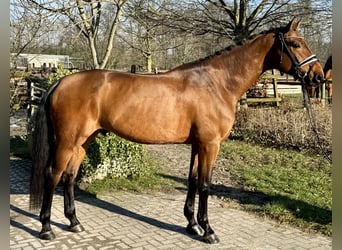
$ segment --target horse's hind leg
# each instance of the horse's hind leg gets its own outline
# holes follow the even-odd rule
[[[81,232],[85,230],[76,217],[76,213],[74,201],[74,185],[78,170],[81,163],[86,153],[85,149],[82,147],[75,147],[73,151],[73,155],[69,162],[66,170],[64,173],[62,178],[64,186],[64,212],[65,216],[69,219],[70,223],[69,230],[73,232]]]
[[[61,147],[58,147],[56,151],[54,160],[52,162],[52,167],[48,168],[46,174],[45,172],[44,192],[42,205],[40,213],[40,220],[42,224],[42,229],[39,235],[40,239],[50,240],[54,239],[55,235],[51,229],[50,221],[51,215],[51,210],[53,195],[55,189],[59,182],[68,162],[72,155],[72,151]]]
[[[189,233],[193,234],[197,234],[201,236],[203,235],[204,231],[197,223],[194,216],[194,210],[195,198],[197,190],[197,186],[198,164],[198,147],[194,145],[192,145],[191,157],[189,174],[188,181],[188,190],[185,204],[184,209],[184,214],[188,221],[189,222],[186,229]]]
[[[330,82],[328,85],[327,83],[328,95],[328,103],[331,104],[332,104],[332,86]]]

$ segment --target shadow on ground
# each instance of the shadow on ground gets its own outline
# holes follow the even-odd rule
[[[332,223],[332,211],[310,204],[304,201],[293,199],[287,196],[281,195],[269,195],[262,192],[256,191],[252,191],[244,190],[243,187],[235,187],[227,186],[220,184],[211,184],[211,195],[215,195],[215,196],[236,202],[242,205],[251,205],[256,210],[263,210],[262,207],[268,204],[273,203],[278,203],[281,207],[285,209],[291,213],[296,217],[312,223],[317,223],[327,225]],[[165,174],[159,174],[164,178],[172,180],[180,183],[187,186],[187,179],[177,177]],[[186,190],[184,187],[182,190]]]

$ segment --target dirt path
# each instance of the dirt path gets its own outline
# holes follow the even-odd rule
[[[215,163],[215,168],[213,172],[211,190],[211,194],[217,197],[222,201],[221,206],[228,208],[236,208],[241,209],[242,204],[249,204],[253,206],[259,206],[269,200],[269,197],[263,193],[254,191],[248,191],[234,182],[231,178],[230,174],[227,170],[227,166],[231,162],[219,156]],[[164,173],[166,177],[176,181],[175,189],[185,192],[187,191],[187,181],[189,168],[191,149],[190,145],[175,144],[173,145],[147,145],[147,148],[154,157],[160,160],[161,164],[164,168]]]
[[[190,145],[176,144],[171,144],[169,145],[147,145],[147,148],[152,155],[154,157],[159,160],[164,168],[164,173],[166,177],[176,181],[176,185],[175,189],[185,192],[187,191],[187,181],[189,170],[191,147]],[[235,184],[232,181],[229,173],[224,166],[230,164],[224,159],[218,158],[215,164],[215,168],[213,172],[211,190],[211,194],[216,196],[222,200],[225,207],[231,207],[238,208],[244,201],[253,199],[253,202],[259,203],[265,199],[264,195],[255,195],[251,198],[251,194]]]
[[[172,175],[186,180],[188,178],[190,159],[191,149],[191,145],[175,144],[169,144],[165,145],[147,145],[147,148],[152,155],[153,156],[160,160],[164,167],[165,167],[165,171]],[[212,177],[213,184],[227,185],[231,185],[229,173],[224,170],[225,159],[218,159],[215,164],[215,168],[213,174],[213,179]]]

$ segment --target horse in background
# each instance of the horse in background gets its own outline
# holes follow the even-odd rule
[[[328,103],[331,104],[332,104],[332,56],[330,55],[327,60],[324,66],[324,70],[325,86],[326,91],[327,89],[328,99]],[[320,92],[321,90],[324,91],[322,87],[320,86],[307,86],[308,93],[310,98],[314,98],[319,99],[320,97]]]
[[[320,91],[320,86],[308,86],[307,89],[308,89],[308,93],[310,98],[314,98],[318,99],[320,96],[319,97]]]
[[[332,55],[330,55],[326,62],[324,66],[324,67],[323,71],[324,69],[325,85],[326,83],[325,87],[328,93],[328,103],[331,104],[332,104]]]

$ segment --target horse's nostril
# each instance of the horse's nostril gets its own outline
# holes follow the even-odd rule
[[[323,81],[323,76],[320,74],[316,74],[314,78],[314,81],[317,83],[322,83]]]

